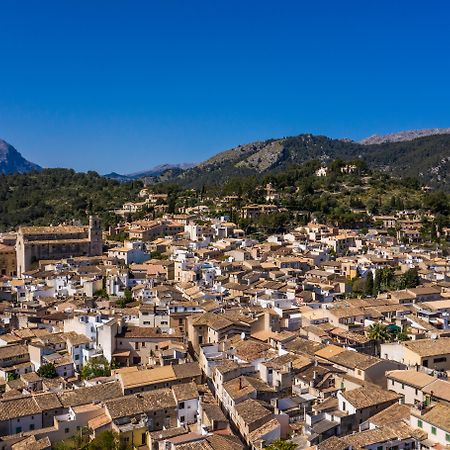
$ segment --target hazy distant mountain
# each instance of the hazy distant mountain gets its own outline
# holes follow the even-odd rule
[[[0,174],[24,173],[39,170],[41,170],[41,167],[27,160],[12,146],[5,141],[0,138]]]
[[[430,129],[412,130],[398,132],[384,135],[373,135],[369,137],[363,139],[359,142],[365,145],[386,143],[389,142],[397,142],[410,141],[420,137],[424,137],[434,135],[450,134],[450,128],[434,128]]]
[[[179,169],[182,171],[189,169],[196,165],[193,163],[182,163],[178,164],[164,164],[158,165],[152,168],[145,170],[124,175],[119,174],[115,172],[110,173],[103,176],[108,178],[123,182],[137,179],[158,177],[162,175],[166,171],[179,173]]]
[[[170,169],[180,169],[185,170],[193,167],[197,164],[191,163],[181,163],[177,164],[162,164],[146,170],[125,175],[130,178],[135,179],[146,177],[157,176]]]
[[[129,176],[119,174],[115,172],[110,172],[112,173],[106,174],[105,173],[104,177],[114,180],[122,182],[125,182],[132,181],[132,178],[128,177]]]

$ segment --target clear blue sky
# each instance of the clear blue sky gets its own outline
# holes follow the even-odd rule
[[[58,0],[34,1],[1,0],[0,12],[0,136],[16,147],[27,158],[43,166],[125,173],[147,168],[159,163],[200,161],[221,150],[249,141],[308,132],[357,139],[368,135],[405,129],[450,126],[450,6],[448,1],[398,1],[204,0],[150,0],[134,1]]]

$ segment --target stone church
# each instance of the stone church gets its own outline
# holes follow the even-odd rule
[[[20,277],[25,272],[33,268],[35,263],[41,260],[56,260],[79,256],[100,256],[102,253],[102,232],[98,218],[90,215],[89,220],[89,225],[85,226],[68,226],[64,225],[56,226],[30,226],[20,227],[17,234],[16,247],[17,269],[17,275]]]

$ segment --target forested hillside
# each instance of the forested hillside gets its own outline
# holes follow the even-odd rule
[[[0,229],[4,230],[14,228],[21,224],[56,224],[74,219],[86,220],[87,213],[99,214],[104,226],[110,223],[115,223],[116,217],[110,211],[121,206],[126,201],[135,198],[143,183],[139,181],[127,183],[122,183],[102,177],[95,172],[80,173],[67,169],[47,169],[27,174],[0,175]]]
[[[163,173],[162,179],[155,177],[154,181],[170,179],[187,187],[199,187],[204,184],[221,184],[228,179],[237,175],[250,175],[272,173],[289,168],[292,164],[301,164],[310,160],[318,160],[326,163],[334,159],[360,159],[367,163],[369,167],[385,171],[395,176],[407,176],[416,177],[422,184],[446,191],[450,190],[450,135],[435,135],[402,142],[387,142],[379,144],[365,145],[352,141],[335,139],[307,134],[279,139],[275,139],[242,145],[218,154],[196,166],[171,177]]]

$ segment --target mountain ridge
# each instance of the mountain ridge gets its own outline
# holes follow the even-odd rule
[[[0,174],[27,173],[27,172],[38,171],[42,169],[40,166],[27,160],[10,144],[4,140],[0,138]]]
[[[363,139],[358,142],[363,145],[380,144],[390,142],[400,142],[409,141],[413,140],[417,138],[438,135],[446,134],[450,134],[450,128],[430,128],[426,129],[407,130],[381,135],[375,134]]]
[[[124,175],[114,172],[103,176],[117,181],[126,182],[140,179],[148,183],[171,182],[190,187],[196,187],[206,184],[217,184],[236,176],[253,176],[275,172],[296,164],[302,164],[309,160],[317,160],[325,163],[329,160],[336,159],[351,160],[362,159],[371,167],[383,170],[394,175],[416,177],[424,185],[450,190],[450,128],[433,128],[429,129],[403,131],[381,136],[376,135],[357,142],[349,139],[335,139],[325,136],[308,134],[257,141],[240,145],[218,153],[198,164],[187,163],[173,164],[161,164],[149,169]],[[38,165],[26,160],[13,146],[0,139],[0,174],[23,173],[43,169]]]
[[[169,180],[158,180],[175,182],[190,187],[197,187],[203,184],[217,184],[235,176],[264,174],[286,169],[292,165],[301,164],[309,160],[318,160],[324,162],[334,159],[352,160],[362,159],[372,168],[380,169],[395,175],[415,177],[425,185],[450,190],[450,134],[439,134],[420,137],[410,140],[372,144],[362,144],[358,142],[308,134],[302,134],[297,136],[279,138],[245,144],[220,152],[192,168],[184,171]]]

